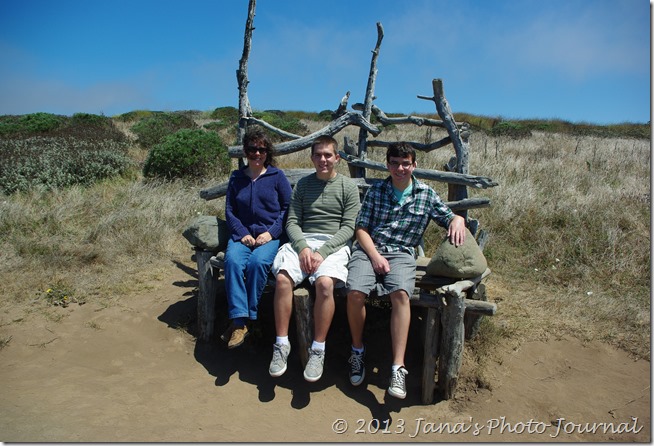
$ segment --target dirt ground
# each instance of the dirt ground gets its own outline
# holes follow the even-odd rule
[[[379,347],[368,351],[366,384],[354,389],[347,379],[348,331],[342,307],[338,309],[327,345],[326,371],[319,383],[304,382],[297,352],[291,352],[287,374],[274,380],[267,373],[273,338],[272,323],[261,323],[243,347],[228,351],[219,340],[206,344],[196,343],[193,334],[197,279],[193,262],[170,264],[170,276],[149,292],[121,297],[118,304],[104,307],[91,303],[52,310],[63,317],[57,321],[22,306],[4,307],[0,315],[0,337],[6,344],[0,351],[0,441],[8,442],[379,442],[431,441],[500,442],[651,441],[651,415],[650,362],[632,359],[625,353],[599,343],[584,344],[574,339],[523,343],[518,349],[503,350],[488,368],[492,390],[461,390],[453,400],[423,406],[420,401],[420,354],[411,349],[407,356],[409,397],[401,401],[385,395],[389,368],[388,337],[375,334]],[[262,320],[272,321],[271,309],[262,303]],[[385,326],[372,327],[369,331],[386,332]],[[419,343],[412,330],[410,344]]]

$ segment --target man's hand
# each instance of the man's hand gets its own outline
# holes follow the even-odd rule
[[[312,264],[312,273],[316,271],[323,261],[324,259],[321,254],[317,252],[313,252],[311,256]]]
[[[313,252],[310,248],[306,247],[298,254],[301,270],[306,274],[311,274],[314,272],[313,265],[313,257],[312,259]]]
[[[310,248],[305,248],[299,253],[300,267],[303,272],[307,274],[313,274],[318,268],[320,266],[324,259],[321,254],[317,252],[313,252]]]
[[[450,222],[447,233],[450,241],[456,247],[463,245],[465,240],[466,234],[465,220],[460,215],[455,215],[453,219]]]
[[[378,274],[385,275],[390,272],[390,265],[387,259],[380,254],[378,252],[375,256],[370,256],[371,263],[374,271]]]

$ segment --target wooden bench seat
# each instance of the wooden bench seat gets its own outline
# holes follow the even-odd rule
[[[456,387],[463,352],[464,338],[469,337],[474,333],[482,315],[493,316],[497,309],[496,304],[485,301],[484,285],[480,282],[490,274],[490,268],[481,275],[472,279],[460,280],[450,278],[429,276],[425,272],[429,258],[419,257],[417,261],[415,290],[410,299],[410,305],[423,311],[422,318],[423,363],[422,372],[422,402],[427,405],[433,402],[435,387],[436,365],[438,361],[438,389],[444,399],[450,399]],[[199,269],[202,257],[205,265],[205,283],[201,284],[198,302],[198,326],[205,328],[200,330],[200,337],[208,341],[213,334],[218,282],[224,267],[224,253],[220,252],[215,255],[208,251],[197,250]],[[306,281],[295,288],[293,298],[293,309],[296,326],[298,350],[302,364],[306,365],[308,358],[308,350],[313,340],[313,309],[315,298],[312,287]],[[335,290],[335,298],[340,300],[345,298],[345,289],[341,287]],[[274,279],[272,274],[265,292],[274,293]],[[371,298],[389,302],[388,296],[377,296],[373,294]]]

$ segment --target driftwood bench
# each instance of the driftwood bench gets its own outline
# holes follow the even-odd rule
[[[489,268],[481,275],[472,279],[460,280],[426,275],[424,271],[430,258],[418,257],[417,262],[415,293],[410,297],[410,305],[423,311],[421,334],[423,345],[422,388],[422,403],[427,404],[432,403],[436,386],[435,380],[438,361],[438,391],[445,400],[451,398],[454,393],[462,360],[464,341],[475,335],[482,315],[493,316],[497,309],[496,304],[486,301],[485,287],[481,282],[491,273]],[[216,299],[219,293],[219,282],[224,266],[224,253],[196,249],[196,256],[199,274],[198,315],[199,340],[209,341],[214,334],[216,315]],[[301,361],[304,367],[308,359],[308,350],[313,340],[313,308],[315,300],[313,287],[304,282],[295,288],[293,296],[293,309],[297,336],[296,340]],[[345,292],[343,288],[337,288],[335,297],[345,298]],[[271,277],[266,292],[274,291],[274,278]],[[372,297],[388,302],[388,296],[373,296]]]

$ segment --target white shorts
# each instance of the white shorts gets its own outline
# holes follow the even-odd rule
[[[348,273],[347,266],[350,256],[350,247],[347,245],[326,257],[318,268],[313,274],[309,275],[303,272],[300,268],[299,256],[293,248],[291,243],[285,243],[278,251],[272,265],[271,271],[276,276],[281,270],[285,270],[296,286],[308,277],[312,286],[318,277],[325,276],[331,277],[341,282],[341,286],[346,282]],[[319,248],[333,236],[322,234],[304,234],[307,243],[311,249],[315,251]]]

